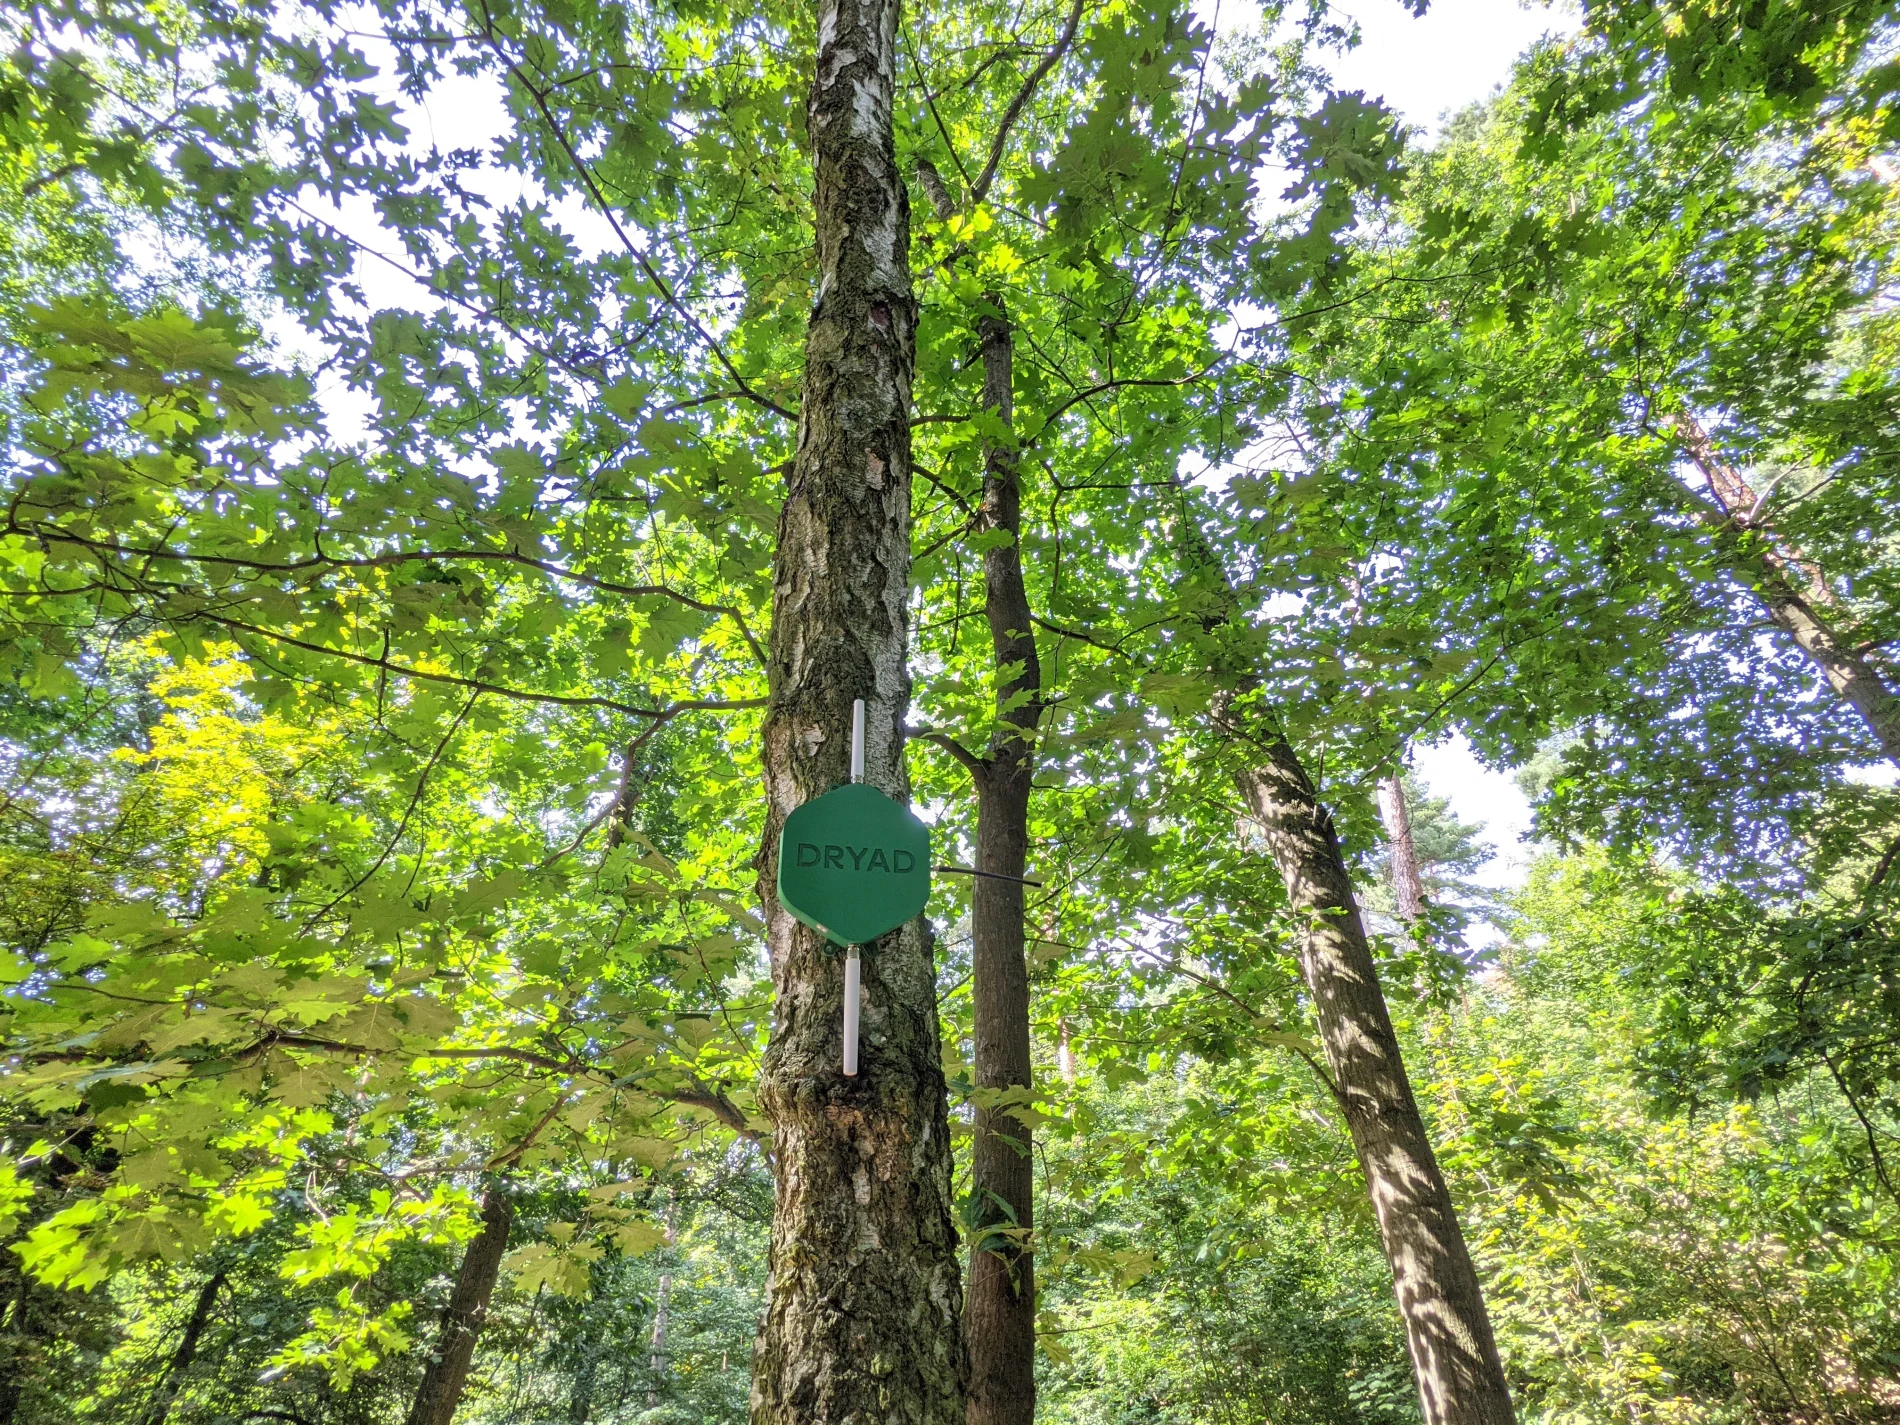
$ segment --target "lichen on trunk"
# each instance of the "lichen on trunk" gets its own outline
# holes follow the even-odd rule
[[[908,798],[902,734],[911,691],[907,662],[911,454],[909,428],[916,317],[908,267],[909,213],[892,134],[897,0],[823,0],[819,8],[817,69],[808,112],[814,163],[818,293],[808,332],[798,445],[779,526],[769,660],[771,699],[762,737],[768,815],[758,869],[775,987],[774,1023],[758,1089],[772,1126],[776,1193],[766,1308],[755,1354],[751,1416],[756,1425],[843,1425],[874,1421],[958,1425],[964,1414],[961,1288],[950,1199],[950,1151],[930,934],[920,918],[863,951],[863,1028],[858,1076],[841,1074],[842,955],[775,902],[777,832],[795,807],[847,781],[852,700],[866,700],[865,780],[901,801]]]

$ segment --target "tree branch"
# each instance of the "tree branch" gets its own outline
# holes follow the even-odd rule
[[[492,694],[520,702],[575,707],[595,707],[648,719],[665,719],[690,710],[729,711],[766,706],[767,698],[727,700],[705,699],[680,700],[664,708],[644,708],[601,696],[540,693],[446,673],[431,672],[391,661],[385,656],[377,657],[320,645],[217,614],[202,612],[196,616],[235,632],[246,633],[306,651],[378,669],[400,676]]]
[[[973,206],[983,201],[1003,158],[1010,135],[1023,110],[1039,85],[1073,42],[1087,0],[1074,0],[1064,29],[1005,109],[988,160],[970,189],[970,201]]]
[[[927,729],[907,728],[905,733],[914,739],[931,743],[943,749],[979,779],[987,775],[990,769],[988,761],[972,752],[955,739],[946,734]]]
[[[43,542],[68,545],[97,554],[247,570],[257,574],[291,577],[319,569],[385,569],[411,563],[496,562],[535,570],[559,580],[622,597],[665,597],[692,609],[731,619],[762,667],[766,661],[763,647],[738,607],[704,601],[664,585],[625,585],[517,551],[474,548],[396,551],[378,555],[342,556],[324,554],[319,546],[313,558],[269,561],[231,555],[189,552],[163,547],[135,546],[79,534],[54,525],[22,521],[11,511],[1,533]]]
[[[483,37],[514,80],[526,91],[557,143],[573,165],[580,180],[620,243],[663,298],[682,318],[748,400],[788,420],[797,420],[797,414],[753,389],[724,352],[718,342],[676,294],[641,249],[629,237],[586,162],[581,157],[547,100],[547,91],[536,85],[513,59],[504,52],[494,36],[493,24],[483,5]]]

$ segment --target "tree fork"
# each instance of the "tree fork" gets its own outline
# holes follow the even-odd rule
[[[466,1248],[449,1301],[442,1314],[435,1343],[407,1418],[407,1425],[451,1425],[466,1386],[475,1347],[486,1324],[487,1311],[498,1279],[513,1220],[514,1206],[501,1180],[491,1180],[484,1192],[481,1207],[481,1228]]]
[[[864,949],[860,1074],[841,1074],[842,959],[821,935],[801,925],[776,901],[777,835],[792,810],[848,780],[852,700],[866,700],[865,780],[900,801],[908,798],[902,731],[909,701],[907,608],[910,589],[910,417],[916,312],[908,268],[909,204],[896,164],[893,121],[898,0],[819,0],[817,70],[807,109],[813,156],[818,287],[807,338],[798,443],[778,530],[768,668],[771,696],[761,738],[768,812],[758,870],[775,991],[774,1025],[759,1077],[759,1102],[774,1126],[775,1203],[765,1312],[755,1352],[751,1409],[753,1425],[963,1425],[965,1364],[960,1334],[961,1284],[951,1204],[951,1158],[931,941],[921,917]]]

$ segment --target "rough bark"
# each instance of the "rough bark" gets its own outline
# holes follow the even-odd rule
[[[179,1341],[154,1392],[153,1397],[141,1419],[141,1425],[165,1425],[195,1358],[205,1330],[209,1324],[213,1308],[226,1280],[226,1274],[221,1270],[209,1277],[199,1290]]]
[[[1820,569],[1799,550],[1785,551],[1761,519],[1761,500],[1738,471],[1721,458],[1709,436],[1691,416],[1681,412],[1674,423],[1684,449],[1707,480],[1724,510],[1718,512],[1697,499],[1691,507],[1713,538],[1723,563],[1752,593],[1772,622],[1797,645],[1833,690],[1856,711],[1891,762],[1900,767],[1900,698],[1876,669],[1838,629],[1837,602]]]
[[[1408,926],[1416,923],[1423,911],[1423,884],[1402,776],[1395,773],[1379,783],[1379,800],[1382,819],[1388,834],[1390,875],[1398,917]]]
[[[408,1425],[451,1425],[464,1392],[474,1350],[484,1328],[489,1304],[498,1279],[513,1220],[513,1202],[499,1182],[488,1185],[481,1203],[481,1228],[466,1248],[452,1291],[439,1322],[436,1339],[406,1421]]]
[[[1238,754],[1236,783],[1273,857],[1301,931],[1297,950],[1301,972],[1311,998],[1336,1098],[1348,1126],[1392,1273],[1426,1425],[1512,1425],[1514,1414],[1486,1307],[1459,1220],[1410,1086],[1334,826],[1291,745],[1274,730],[1253,730],[1231,697],[1215,706],[1216,726]]]
[[[1025,886],[1035,737],[1042,709],[1041,678],[1022,564],[1019,462],[1012,443],[987,446],[980,518],[982,528],[1011,536],[984,552],[987,617],[998,676],[998,727],[976,776],[978,815],[972,909],[973,1073],[978,1090],[1028,1089],[1031,1083],[1028,976],[1025,955]],[[969,1425],[1032,1425],[1035,1411],[1035,1291],[1033,1250],[1033,1126],[1006,1106],[978,1103],[971,1160],[976,1229],[964,1321],[970,1361]],[[1008,427],[1013,421],[1013,335],[1000,292],[990,292],[978,328],[984,375],[983,404]]]
[[[902,734],[910,691],[907,656],[911,400],[916,315],[908,268],[908,202],[895,160],[892,124],[897,0],[820,0],[817,72],[808,111],[813,155],[819,288],[808,334],[798,445],[779,528],[769,660],[771,699],[761,739],[768,804],[759,878],[775,989],[774,1027],[759,1079],[759,1102],[774,1126],[775,1202],[766,1308],[755,1353],[751,1415],[754,1425],[961,1425],[965,1407],[960,1275],[950,1196],[950,1154],[931,941],[922,918],[864,948],[860,1074],[841,1074],[842,957],[816,933],[798,924],[775,900],[777,838],[786,815],[848,779],[852,700],[866,700],[865,780],[899,800],[908,798]]]

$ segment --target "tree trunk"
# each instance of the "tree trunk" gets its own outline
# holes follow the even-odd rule
[[[22,1267],[18,1281],[18,1289],[7,1315],[7,1332],[9,1339],[5,1357],[0,1359],[0,1400],[0,1425],[12,1425],[25,1391],[25,1374],[28,1367],[28,1340],[33,1334],[29,1317],[31,1281]]]
[[[1013,443],[986,447],[981,526],[1011,537],[984,552],[987,615],[998,677],[998,728],[976,777],[978,794],[976,869],[972,893],[972,971],[975,1082],[979,1090],[1028,1089],[1031,1075],[1024,893],[1036,733],[1042,709],[1040,670],[1021,559],[1019,463]],[[967,1425],[1032,1425],[1035,1411],[1035,1265],[1028,1235],[1033,1228],[1033,1123],[1004,1107],[978,1102],[971,1155],[975,1229],[964,1323],[971,1370]],[[990,292],[978,328],[984,374],[983,405],[1008,426],[1013,420],[1013,335],[1000,292]]]
[[[1011,433],[1000,443],[985,440],[983,489],[977,515],[981,530],[1008,534],[1009,540],[984,552],[986,610],[997,674],[998,728],[983,758],[957,748],[978,792],[976,871],[972,892],[972,973],[975,1082],[979,1090],[1000,1091],[1031,1086],[1024,891],[1035,739],[1043,708],[1040,671],[1021,557],[1020,461],[1013,439],[1013,329],[1001,291],[986,291],[976,327],[983,375],[982,404]],[[1032,1425],[1035,1409],[1035,1295],[1033,1249],[1033,1124],[1004,1105],[985,1105],[979,1095],[973,1128],[972,1189],[975,1223],[963,1330],[971,1365],[967,1425]],[[920,158],[917,174],[941,221],[954,216],[955,202],[935,166]],[[1073,25],[1054,52],[1066,47]]]
[[[494,1181],[485,1189],[481,1207],[481,1228],[465,1251],[449,1301],[440,1318],[437,1337],[407,1419],[407,1425],[451,1425],[464,1391],[475,1347],[484,1327],[491,1298],[498,1279],[512,1224],[514,1207],[502,1184]]]
[[[1730,568],[1750,583],[1751,590],[1774,623],[1796,643],[1837,694],[1852,707],[1872,733],[1889,761],[1900,767],[1900,697],[1887,687],[1875,668],[1835,632],[1819,609],[1801,594],[1760,548],[1747,548],[1748,535],[1731,527],[1720,536]]]
[[[1409,1083],[1330,813],[1323,807],[1292,746],[1276,730],[1255,736],[1231,696],[1215,705],[1216,727],[1243,756],[1236,783],[1274,858],[1300,930],[1299,967],[1312,1000],[1335,1093],[1362,1169],[1395,1286],[1426,1425],[1512,1425],[1514,1414],[1477,1274]]]
[[[1425,1425],[1514,1425],[1515,1415],[1481,1288],[1456,1211],[1413,1095],[1333,821],[1276,718],[1245,707],[1259,680],[1244,673],[1210,707],[1210,721],[1232,758],[1236,786],[1275,863],[1300,935],[1296,952],[1330,1071],[1329,1087],[1349,1129],[1392,1275]],[[1225,569],[1186,509],[1176,532],[1191,572],[1208,575],[1221,597],[1202,622],[1210,633],[1235,616],[1238,601]]]
[[[1832,689],[1854,709],[1879,743],[1887,760],[1900,767],[1900,700],[1871,663],[1832,624],[1827,610],[1836,602],[1821,570],[1798,550],[1785,554],[1760,520],[1759,498],[1740,473],[1720,457],[1704,429],[1685,411],[1673,421],[1684,448],[1710,485],[1725,512],[1718,512],[1696,498],[1692,510],[1711,533],[1723,563],[1747,586],[1773,622],[1799,647]]]
[[[154,1393],[153,1398],[141,1420],[141,1425],[164,1425],[195,1359],[204,1331],[208,1325],[216,1299],[226,1280],[226,1272],[218,1271],[205,1282],[199,1291],[179,1342]]]
[[[586,1425],[591,1412],[597,1384],[598,1364],[603,1344],[598,1338],[590,1335],[585,1341],[571,1386],[567,1412],[569,1425]]]
[[[664,1380],[670,1321],[670,1302],[673,1280],[670,1265],[659,1274],[655,1295],[655,1314],[649,1341],[650,1380],[647,1399],[649,1410],[660,1404],[660,1387]],[[675,1192],[669,1187],[667,1207],[663,1221],[665,1243],[669,1251],[676,1245],[677,1202]]]
[[[1379,800],[1382,818],[1389,837],[1389,867],[1398,918],[1408,926],[1415,924],[1423,912],[1423,885],[1404,787],[1402,774],[1396,772],[1379,783]]]
[[[908,270],[908,200],[896,166],[892,121],[898,0],[819,0],[817,74],[807,111],[814,158],[818,293],[809,329],[797,451],[779,527],[769,665],[771,701],[761,739],[768,807],[759,876],[775,990],[774,1026],[759,1078],[759,1102],[774,1126],[775,1204],[765,1313],[755,1354],[751,1417],[755,1425],[962,1425],[965,1365],[959,1330],[961,1286],[950,1196],[950,1152],[931,939],[921,917],[864,949],[861,1073],[841,1074],[842,956],[775,902],[777,835],[790,811],[848,780],[852,700],[866,700],[865,779],[896,799],[908,798],[902,731],[911,693],[907,660],[911,400],[916,310]]]

